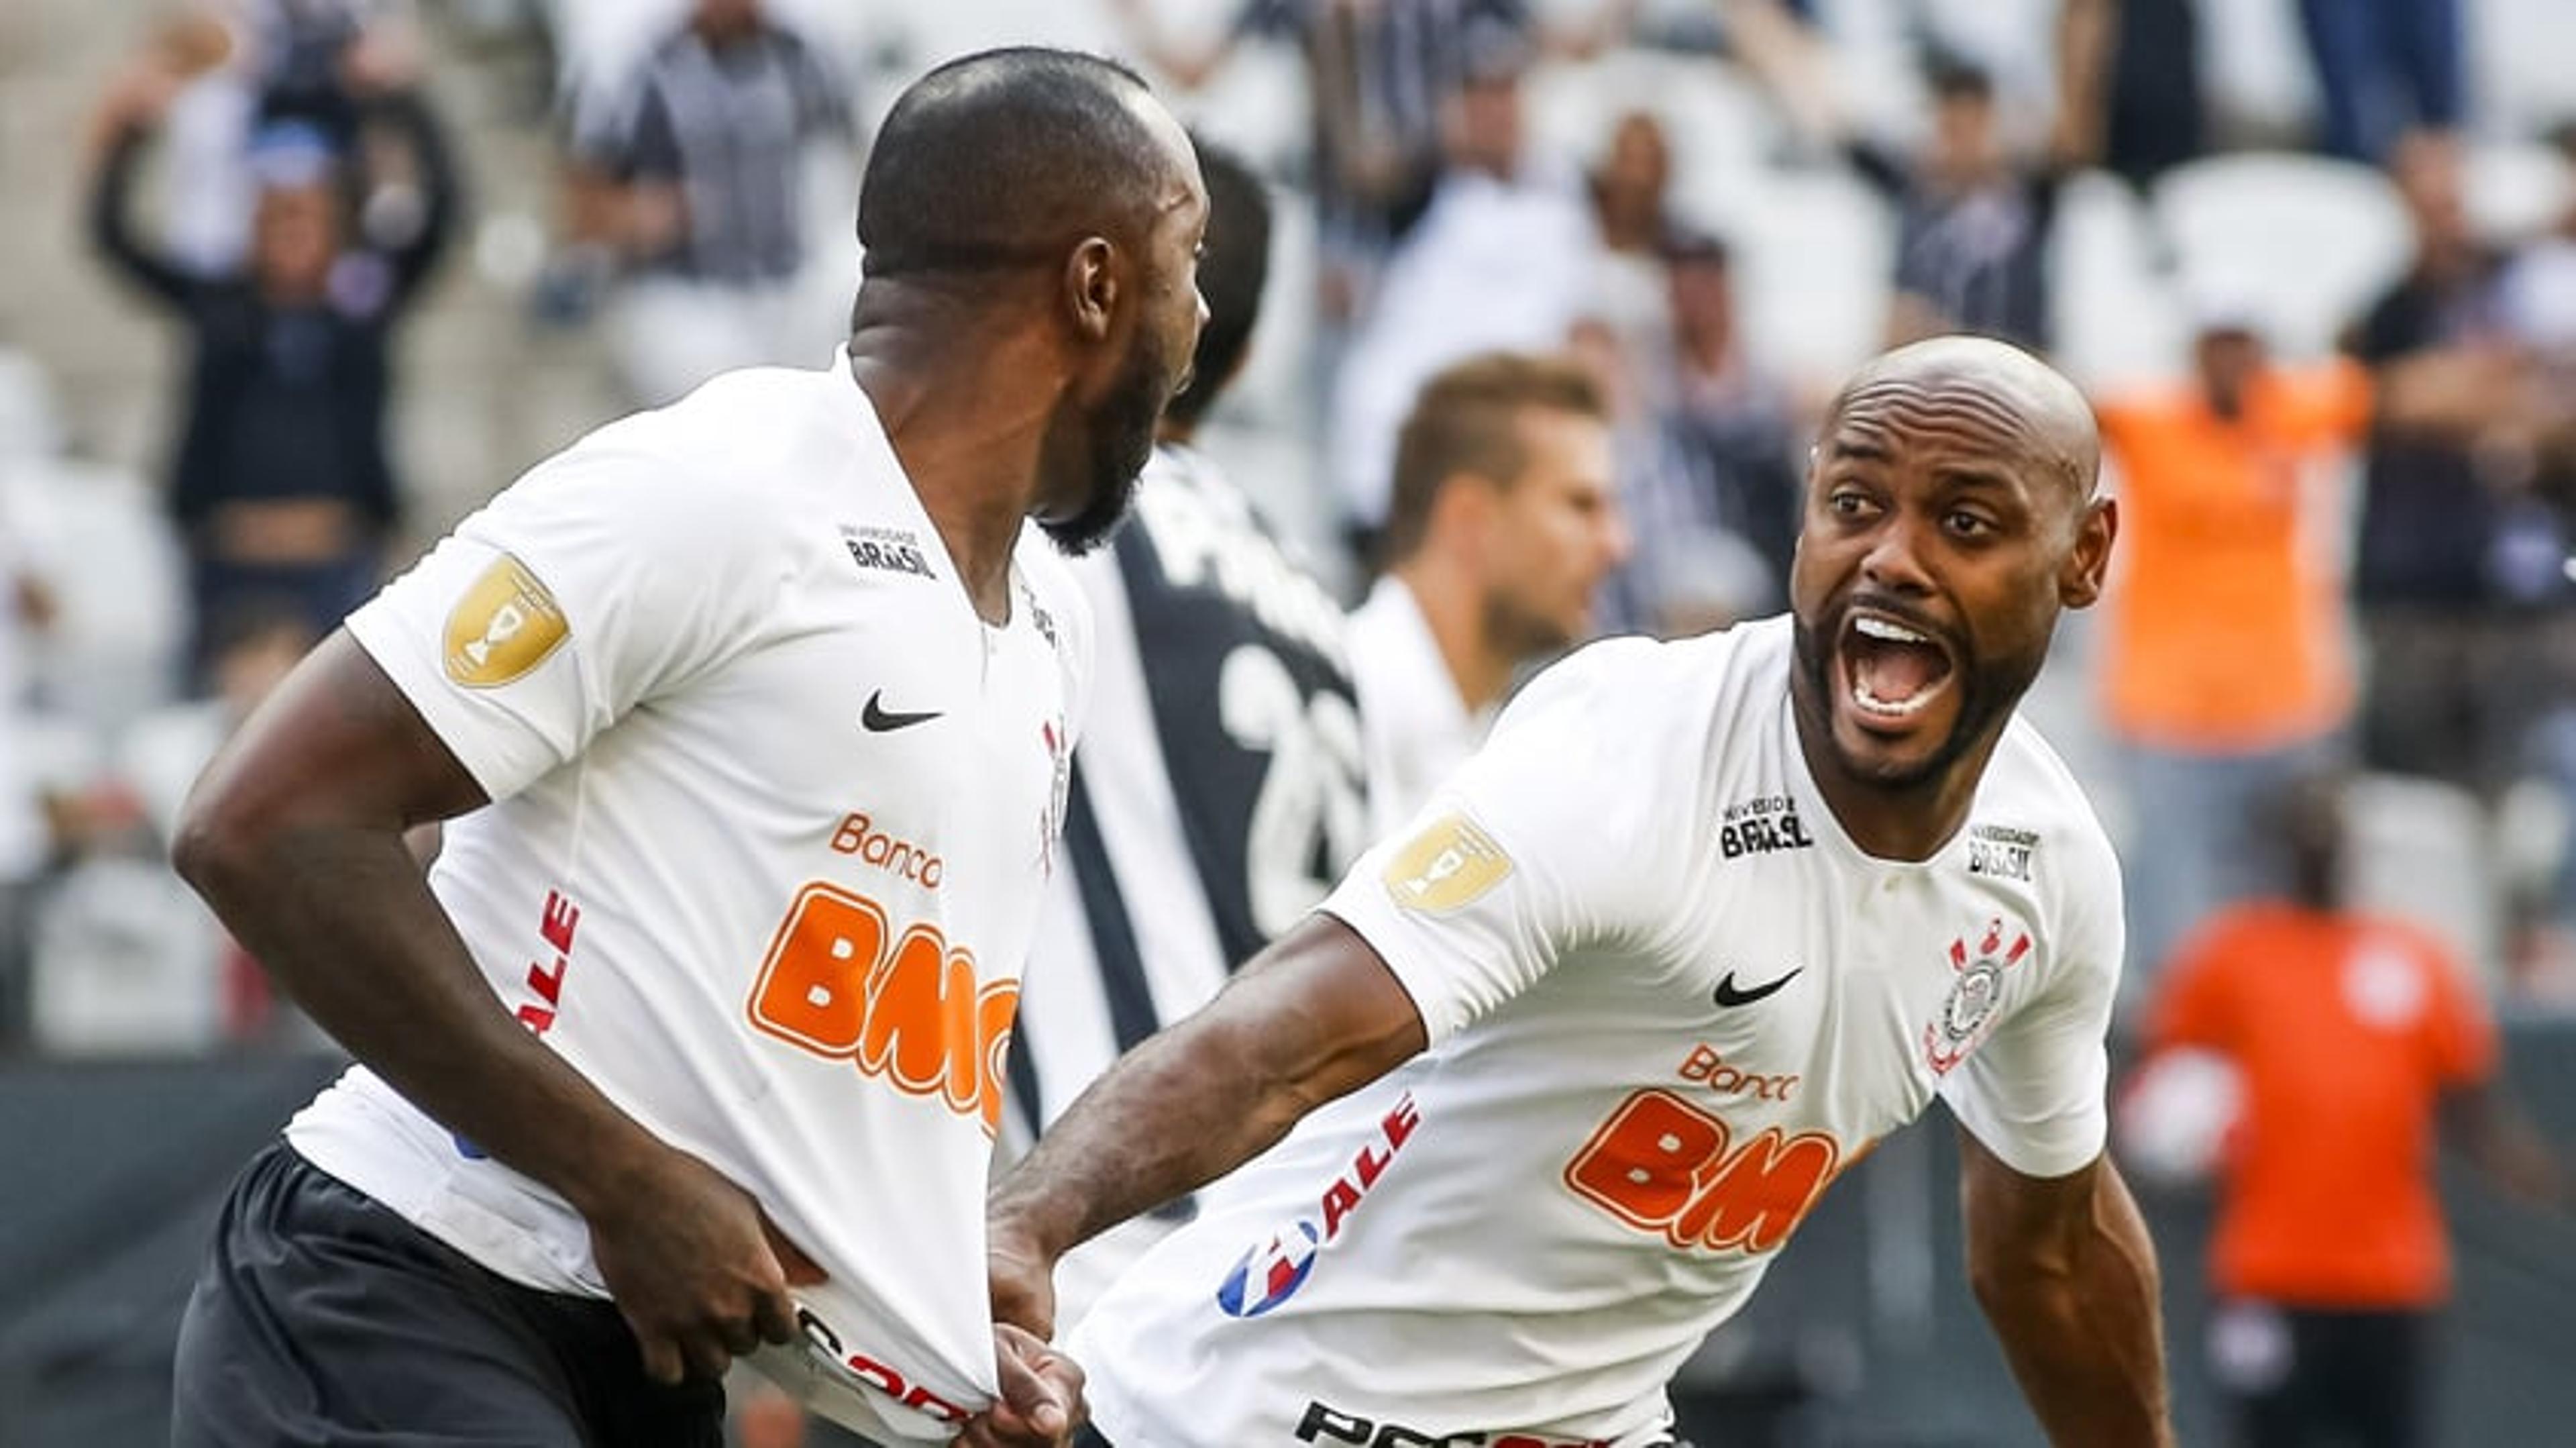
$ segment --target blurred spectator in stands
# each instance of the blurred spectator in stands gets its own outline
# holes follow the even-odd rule
[[[1242,0],[1223,29],[1204,46],[1186,46],[1164,30],[1156,0],[1111,0],[1134,46],[1152,65],[1185,91],[1203,86],[1248,39],[1286,40],[1298,46],[1306,75],[1311,125],[1311,179],[1322,229],[1326,316],[1339,319],[1359,306],[1377,260],[1421,218],[1443,170],[1447,99],[1480,65],[1479,55],[1497,46],[1540,47],[1564,56],[1588,55],[1625,34],[1638,0],[1600,0],[1584,25],[1542,25],[1528,0]]]
[[[122,77],[105,104],[89,210],[94,240],[112,266],[187,324],[192,352],[170,504],[189,548],[198,631],[194,662],[207,659],[205,627],[245,595],[290,596],[315,632],[326,631],[374,589],[401,495],[387,445],[392,335],[454,229],[458,187],[443,129],[408,75],[373,52],[351,51],[348,78],[361,124],[399,135],[417,185],[374,193],[409,202],[357,213],[351,158],[305,121],[280,121],[254,138],[251,162],[259,187],[251,254],[236,272],[192,273],[141,235],[131,215],[136,171],[177,84],[165,62],[148,57]]]
[[[2300,0],[2301,19],[2321,96],[2321,147],[2330,155],[2375,164],[2385,161],[2406,133],[2418,129],[2445,132],[2458,130],[2466,116],[2462,0]]]
[[[53,856],[53,829],[42,784],[32,766],[27,732],[28,680],[23,661],[26,639],[45,628],[53,613],[52,596],[10,516],[6,492],[0,492],[0,1053],[23,1038],[29,892]]]
[[[857,142],[848,87],[817,50],[755,0],[696,0],[690,15],[620,84],[576,100],[568,183],[572,248],[549,283],[548,305],[578,312],[609,269],[632,267],[609,318],[616,361],[635,398],[649,406],[670,402],[718,372],[757,364],[819,365],[840,323],[801,305],[796,283],[807,261],[802,176],[809,144]]]
[[[1348,527],[1364,558],[1386,515],[1398,429],[1424,382],[1450,362],[1487,350],[1551,351],[1565,346],[1576,323],[1596,314],[1600,248],[1578,176],[1531,163],[1525,154],[1520,85],[1529,55],[1507,41],[1479,51],[1443,110],[1443,170],[1424,216],[1390,258],[1334,386],[1328,468]]]
[[[2572,201],[2553,229],[2521,249],[2501,274],[2500,312],[2505,329],[2526,360],[2523,418],[2481,454],[2501,463],[2517,448],[2527,448],[2532,479],[2526,506],[2547,507],[2556,530],[2525,529],[2535,542],[2563,540],[2576,513],[2576,201]],[[2562,812],[2576,819],[2576,612],[2560,606],[2530,616],[2526,640],[2503,650],[2498,687],[2518,687],[2536,721],[2524,737],[2526,767],[2556,793]],[[2519,990],[2561,1006],[2576,1005],[2576,838],[2562,839],[2556,869],[2522,905],[2524,932],[2515,940],[2514,967]],[[2559,128],[2552,141],[2576,168],[2576,121]]]
[[[2368,373],[2346,358],[2300,368],[2273,364],[2262,341],[2258,298],[2210,286],[2198,302],[2194,377],[2187,384],[2110,398],[2096,404],[2106,444],[2121,470],[2122,552],[2110,604],[2102,661],[2106,723],[2127,754],[2135,847],[2128,851],[2129,952],[2139,981],[2161,966],[2172,943],[2220,905],[2280,888],[2258,834],[2259,804],[2290,779],[2341,752],[2355,694],[2345,593],[2331,557],[2332,487],[2367,428],[2381,435],[2436,435],[2462,427],[2483,370],[2471,359],[2434,355]]]
[[[2061,72],[2065,87],[2048,153],[2030,164],[2013,157],[2002,132],[1992,77],[1981,67],[1958,57],[1934,56],[1925,78],[1933,99],[1932,139],[1920,156],[1907,160],[1874,139],[1847,139],[1844,153],[1861,176],[1884,194],[1898,211],[1894,305],[1887,332],[1892,345],[1951,330],[1984,334],[2044,351],[2052,342],[2048,281],[2058,193],[2062,181],[2089,158],[2081,145],[2098,134],[2092,72],[2078,67]]]
[[[2572,198],[2551,229],[2522,248],[2510,264],[2504,280],[2504,309],[2516,341],[2532,349],[2546,366],[2556,372],[2576,367],[2576,198]],[[2556,127],[2549,140],[2571,175],[2576,175],[2576,118]]]
[[[1594,593],[1630,546],[1616,499],[1604,398],[1590,370],[1568,357],[1490,354],[1468,359],[1436,375],[1422,391],[1400,433],[1385,544],[1390,568],[1351,617],[1347,641],[1367,749],[1373,835],[1401,826],[1478,743],[1520,670],[1590,636]]]
[[[193,0],[160,17],[149,31],[144,50],[175,85],[161,128],[166,159],[160,183],[163,248],[180,268],[208,276],[237,270],[249,249],[259,186],[250,166],[251,138],[268,124],[291,119],[313,124],[341,151],[357,146],[364,117],[349,74],[405,63],[414,50],[405,0]]]
[[[209,759],[319,637],[297,597],[245,595],[231,599],[213,622],[208,696],[149,713],[129,726],[97,777],[67,803],[64,836],[72,864],[45,900],[37,940],[35,1014],[40,1043],[59,1051],[201,1050],[220,1045],[262,1047],[314,1041],[302,1018],[273,997],[258,963],[241,950],[165,864],[185,795]]]
[[[2282,857],[2282,898],[2234,907],[2193,934],[2156,990],[2148,1030],[2151,1058],[2124,1101],[2124,1126],[2157,1107],[2157,1079],[2184,1053],[2211,1053],[2233,1074],[2235,1110],[2220,1147],[2220,1210],[2208,1268],[2219,1303],[2211,1324],[2212,1373],[2233,1403],[2236,1442],[2252,1448],[2337,1443],[2392,1448],[2431,1442],[2436,1313],[2449,1292],[2449,1254],[2433,1174],[2436,1134],[2510,1197],[2563,1208],[2566,1182],[2551,1152],[2498,1090],[2496,1033],[2465,965],[2422,930],[2350,907],[2343,892],[2344,806],[2337,778],[2302,777],[2264,804],[2269,847]]]
[[[2340,581],[2321,552],[2320,473],[2339,464],[2370,418],[2370,381],[2349,361],[2306,370],[2272,364],[2246,298],[2217,295],[2202,300],[2190,382],[2097,403],[2104,439],[2120,468],[2121,554],[2104,640],[2105,721],[2128,755],[2132,823],[2127,896],[2133,981],[2160,968],[2173,942],[2223,903],[2272,890],[2257,828],[2258,803],[2319,761],[2350,712],[2354,687],[2344,647]]]
[[[2097,111],[2077,110],[2066,118],[2073,155],[2099,157],[2103,165],[2143,192],[2166,171],[2202,156],[2207,151],[2205,100],[2201,78],[2198,0],[2066,0],[2062,13],[2057,60],[2077,84],[2061,85],[2061,96],[2099,96]]]
[[[176,264],[201,274],[236,269],[247,250],[258,188],[248,166],[248,143],[259,107],[258,79],[250,51],[227,17],[208,5],[166,15],[150,32],[144,45],[176,85],[164,122],[165,165],[161,187],[162,242]]]
[[[1661,380],[1672,345],[1671,311],[1664,253],[1670,222],[1667,201],[1672,164],[1664,127],[1653,111],[1633,110],[1617,118],[1608,144],[1585,180],[1598,240],[1594,314],[1606,325],[1650,389]],[[1655,394],[1649,400],[1659,408],[1664,399]]]
[[[2374,768],[2438,778],[2493,796],[2519,765],[2533,707],[2545,697],[2530,650],[2536,618],[2565,609],[2564,538],[2555,516],[2535,490],[2529,450],[2518,443],[2531,395],[2503,295],[2504,258],[2477,239],[2466,212],[2458,145],[2450,138],[2418,134],[2401,145],[2391,168],[2417,231],[2417,255],[2408,273],[2371,307],[2347,341],[2354,355],[2383,374],[2448,357],[2454,365],[2453,426],[2433,431],[2383,415],[2372,437],[2355,566],[2355,588],[2372,662],[2362,728],[2363,759]]]
[[[1621,624],[1672,637],[1701,632],[1783,607],[1803,496],[1798,422],[1789,389],[1751,360],[1739,331],[1731,256],[1723,240],[1677,227],[1661,246],[1668,270],[1671,341],[1662,376],[1646,389],[1657,400],[1643,457],[1622,471],[1622,502],[1636,539],[1635,552],[1611,589],[1614,619]]]

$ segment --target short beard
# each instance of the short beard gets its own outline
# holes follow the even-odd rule
[[[1578,642],[1578,637],[1567,633],[1557,622],[1523,606],[1504,590],[1487,594],[1481,615],[1485,639],[1512,661],[1515,668],[1525,661],[1559,655]]]
[[[1040,527],[1063,553],[1077,557],[1094,551],[1113,536],[1133,502],[1142,470],[1150,460],[1164,403],[1171,393],[1171,378],[1156,347],[1141,344],[1103,402],[1082,419],[1089,439],[1081,469],[1087,483],[1081,508],[1068,518],[1041,521]]]
[[[1992,726],[1999,726],[2035,680],[2045,662],[2045,651],[2033,658],[1983,667],[1967,640],[1953,640],[1961,655],[1953,663],[1961,699],[1951,730],[1938,748],[1920,763],[1907,767],[1865,763],[1846,754],[1833,732],[1832,721],[1837,704],[1832,652],[1803,616],[1793,615],[1793,645],[1797,664],[1824,715],[1819,721],[1824,744],[1844,773],[1855,780],[1890,791],[1903,791],[1937,782],[1974,748]],[[1846,610],[1836,609],[1831,616],[1833,638],[1841,634]]]

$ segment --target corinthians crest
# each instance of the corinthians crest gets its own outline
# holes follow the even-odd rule
[[[1955,938],[1947,950],[1955,977],[1936,1019],[1923,1030],[1925,1059],[1937,1075],[1945,1075],[1977,1047],[1991,1024],[2001,991],[2004,972],[2018,964],[2032,948],[2028,933],[2016,932],[2007,947],[2003,920],[1990,919],[1971,953],[1967,937]]]

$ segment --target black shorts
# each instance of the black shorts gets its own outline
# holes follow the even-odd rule
[[[612,1303],[528,1289],[493,1274],[312,1165],[280,1141],[256,1156],[232,1189],[182,1322],[176,1354],[173,1448],[266,1445],[657,1445],[722,1448],[725,1398],[718,1382],[659,1385],[644,1374],[637,1342]]]
[[[2428,1427],[2431,1313],[2417,1310],[2314,1310],[2242,1301],[2222,1307],[2213,1336],[2214,1371],[2231,1402],[2238,1448],[2295,1448],[2314,1443],[2348,1443],[2354,1448],[2409,1448],[2433,1441]]]

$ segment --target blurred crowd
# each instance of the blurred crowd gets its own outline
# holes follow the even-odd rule
[[[2095,392],[2125,522],[2116,598],[2057,671],[2091,693],[2050,711],[2126,843],[2137,991],[2213,911],[2283,885],[2266,800],[2320,769],[2359,772],[2348,806],[2384,897],[2441,930],[2496,992],[2538,1005],[2576,998],[2576,589],[2566,568],[2576,455],[2576,100],[2484,107],[2468,76],[2474,7],[2434,0],[2281,6],[2314,83],[2304,132],[2232,116],[2204,92],[2218,18],[2186,0],[2016,4],[1423,0],[1101,0],[1103,39],[1267,161],[1292,231],[1265,327],[1294,358],[1225,409],[1260,490],[1352,603],[1410,572],[1524,626],[1502,658],[1511,671],[1596,632],[1689,633],[1783,607],[1808,435],[1837,372],[1875,346],[1949,329],[1992,333],[2052,355]],[[588,333],[632,402],[655,406],[730,366],[819,363],[839,333],[855,260],[843,215],[874,92],[905,65],[828,7],[787,1],[173,0],[101,89],[84,146],[90,248],[181,354],[173,431],[144,482],[62,456],[38,359],[7,354],[0,523],[0,951],[9,1037],[73,1048],[204,1047],[268,1030],[255,982],[151,866],[188,771],[277,671],[402,563],[409,489],[388,426],[402,327],[465,226],[471,171],[425,82],[425,56],[459,35],[528,47],[552,86],[526,124],[549,129],[558,162],[546,255],[518,285],[527,326]],[[1444,369],[1498,351],[1556,359],[1588,377],[1610,445],[1599,498],[1521,509],[1520,535],[1466,549],[1478,566],[1411,568],[1388,536],[1402,430]],[[1264,52],[1281,67],[1289,125],[1245,124],[1225,79]],[[1459,687],[1466,717],[1491,707],[1510,675]]]
[[[2167,1045],[2223,1045],[2217,971],[2255,977],[2294,952],[2240,914],[2272,899],[2336,918],[2398,920],[2462,994],[2354,985],[2381,1012],[2438,1002],[2443,1083],[2481,1076],[2487,1011],[2576,1009],[2576,27],[2513,0],[2020,0],[2006,5],[1867,0],[1093,0],[1090,33],[1265,166],[1283,219],[1256,375],[1218,407],[1205,440],[1309,548],[1393,672],[1376,697],[1440,718],[1427,765],[1371,738],[1380,805],[1460,749],[1528,667],[1599,632],[1692,633],[1785,607],[1808,439],[1838,374],[1880,345],[1949,330],[1988,332],[2050,355],[2094,394],[2123,519],[2114,595],[2097,623],[2070,631],[2040,711],[2115,827],[2129,875],[2131,1022]],[[848,210],[872,108],[926,63],[821,0],[172,0],[99,90],[82,149],[89,250],[181,354],[172,432],[141,478],[65,451],[40,355],[0,347],[0,1049],[76,1053],[189,1052],[311,1041],[160,861],[194,771],[289,665],[424,540],[388,413],[403,388],[401,325],[448,284],[482,158],[454,139],[428,59],[469,42],[533,55],[557,167],[542,264],[504,275],[527,327],[589,336],[631,402],[657,406],[731,366],[822,363],[843,331],[855,257]],[[2209,82],[2255,10],[2275,15],[2307,104],[2248,116]],[[2519,24],[2560,87],[2481,93],[2478,28]],[[1533,410],[1553,420],[1496,461],[1474,429]],[[2338,884],[2316,884],[2318,782],[2332,781]],[[1505,505],[1443,501],[1448,476],[1483,469]],[[2499,1149],[2500,1172],[2541,1194],[2530,1158]]]
[[[1783,606],[1808,434],[1845,354],[1948,329],[1988,332],[2053,355],[2094,389],[2125,521],[2119,596],[2071,666],[2096,692],[2073,730],[2100,735],[2096,785],[2126,836],[2139,986],[2218,908],[2288,887],[2270,798],[2320,770],[2366,772],[2347,804],[2491,900],[2435,902],[2431,920],[2512,993],[2553,999],[2576,912],[2576,853],[2563,844],[2576,770],[2568,511],[2576,500],[2576,106],[2483,112],[2467,78],[2470,7],[2426,0],[2296,6],[2316,101],[2305,134],[2245,134],[2203,94],[2213,16],[2185,0],[2082,0],[2001,7],[1731,0],[1533,5],[1517,0],[1103,0],[1107,42],[1191,104],[1251,52],[1275,51],[1294,76],[1303,124],[1270,158],[1310,261],[1269,309],[1306,353],[1248,425],[1294,434],[1303,464],[1258,478],[1353,602],[1393,579],[1437,609],[1533,618],[1461,694],[1477,714],[1534,661],[1600,631],[1693,632]],[[837,216],[865,142],[867,52],[827,6],[772,0],[423,5],[394,0],[173,0],[101,90],[87,135],[84,221],[98,263],[167,320],[182,391],[146,508],[58,454],[36,361],[10,359],[1,688],[11,709],[0,870],[12,889],[13,1030],[57,1026],[67,1045],[201,1044],[258,1030],[261,1009],[209,937],[141,992],[105,988],[108,954],[176,948],[95,875],[148,865],[191,769],[292,658],[400,564],[407,486],[386,426],[399,328],[463,226],[469,171],[424,81],[441,34],[502,31],[543,54],[559,168],[550,249],[523,297],[530,326],[592,329],[632,402],[655,406],[722,369],[827,356],[856,261]],[[1606,429],[1605,477],[1562,496],[1443,563],[1429,480],[1398,496],[1404,429],[1494,385],[1493,352],[1552,362],[1546,393]],[[122,619],[61,594],[99,553],[129,561]],[[1860,254],[1878,274],[1828,291],[1795,252]],[[1855,327],[1848,346],[1783,334]]]

